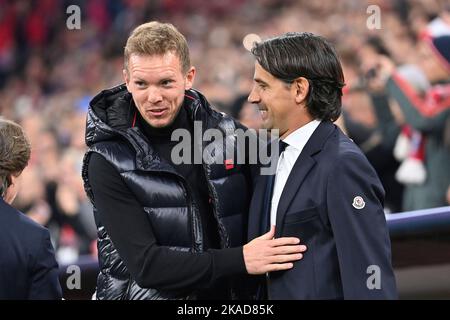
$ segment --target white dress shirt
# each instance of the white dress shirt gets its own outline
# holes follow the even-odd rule
[[[277,166],[277,168],[274,185],[272,196],[270,220],[272,225],[276,225],[276,220],[277,210],[280,198],[291,171],[298,157],[301,153],[304,147],[320,123],[320,120],[314,120],[299,128],[287,136],[283,141],[288,144],[284,152],[281,153]]]

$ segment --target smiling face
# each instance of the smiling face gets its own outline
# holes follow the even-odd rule
[[[279,129],[279,134],[282,139],[312,119],[308,113],[304,104],[304,101],[308,88],[304,88],[306,79],[302,78],[297,79],[290,85],[275,77],[261,67],[259,63],[255,62],[254,84],[247,101],[258,105],[261,114],[263,127],[267,129]]]
[[[131,93],[135,104],[141,115],[149,125],[155,128],[160,128],[168,126],[174,121],[183,102],[185,91],[191,88],[195,75],[195,68],[191,67],[186,73],[182,71],[180,60],[178,56],[171,52],[168,52],[163,55],[142,55],[132,54],[129,59],[128,64],[128,71],[124,69],[124,76],[128,91]]]

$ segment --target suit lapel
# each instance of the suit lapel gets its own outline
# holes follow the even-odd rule
[[[248,240],[251,240],[261,235],[260,231],[265,208],[264,209],[264,204],[266,200],[265,198],[267,185],[267,181],[269,176],[265,175],[260,175],[254,191],[250,207],[248,235]]]
[[[280,198],[277,210],[276,229],[275,237],[279,237],[282,233],[282,229],[285,215],[288,208],[290,204],[294,198],[297,194],[297,192],[307,175],[314,166],[316,162],[309,156],[302,152],[297,159],[287,180]]]
[[[300,187],[309,173],[316,163],[313,157],[316,154],[321,151],[321,149],[331,133],[335,130],[335,126],[330,121],[323,121],[314,132],[297,159],[291,171],[280,198],[277,210],[276,229],[275,237],[280,237],[283,231],[284,218],[289,207],[292,201],[297,195]]]

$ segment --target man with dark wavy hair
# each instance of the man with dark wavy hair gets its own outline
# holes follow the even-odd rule
[[[266,232],[270,225],[276,225],[275,237],[299,237],[308,248],[302,260],[295,262],[292,269],[267,273],[261,280],[260,298],[279,299],[391,299],[397,296],[394,273],[392,269],[390,241],[383,210],[384,191],[375,171],[358,147],[332,123],[340,116],[342,90],[344,79],[340,63],[334,48],[323,38],[309,33],[290,33],[255,44],[251,52],[256,57],[253,89],[248,97],[249,101],[258,105],[266,128],[279,130],[280,139],[280,153],[275,176],[261,176],[254,193],[250,211],[249,234],[250,240]]]
[[[58,279],[58,268],[48,230],[33,221],[20,212],[10,206],[19,191],[21,173],[27,165],[30,157],[30,145],[21,127],[14,122],[0,118],[0,266],[0,300],[10,299],[19,300],[61,299],[61,289]]]

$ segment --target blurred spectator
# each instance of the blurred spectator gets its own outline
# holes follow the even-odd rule
[[[260,112],[256,105],[252,104],[247,100],[249,96],[244,95],[239,97],[235,100],[231,106],[230,111],[230,115],[241,123],[248,128],[257,130],[262,128],[262,120]]]
[[[377,118],[373,108],[373,104],[382,103],[384,97],[373,94],[372,90],[368,90],[367,85],[376,86],[380,89],[385,85],[381,81],[377,81],[377,71],[372,62],[380,55],[391,56],[380,37],[369,36],[362,44],[358,51],[356,58],[353,52],[345,51],[342,57],[344,72],[353,76],[345,78],[348,83],[345,92],[343,102],[342,122],[347,134],[363,151],[377,172],[386,191],[385,200],[385,212],[399,212],[402,208],[403,187],[394,177],[399,165],[392,154],[396,138],[400,130],[396,126],[392,127],[383,119]]]
[[[48,230],[33,221],[15,209],[11,205],[23,183],[28,187],[27,182],[22,180],[22,173],[27,165],[30,158],[30,144],[21,127],[14,122],[0,118],[0,260],[1,264],[0,275],[0,300],[11,299],[22,300],[61,299],[61,289],[58,279],[58,268]]]
[[[390,97],[395,100],[402,111],[406,121],[402,128],[397,144],[402,144],[396,154],[403,154],[403,161],[396,175],[397,180],[406,185],[403,210],[413,210],[447,205],[447,190],[450,183],[450,148],[445,142],[445,133],[450,122],[450,36],[443,36],[435,38],[425,38],[422,47],[422,61],[420,67],[431,86],[421,95],[399,72],[394,72],[395,67],[392,61],[385,56],[379,56],[377,63],[380,78],[388,79],[386,88]],[[384,114],[384,118],[389,118],[389,108],[378,105],[379,111]],[[396,126],[396,121],[389,121],[391,125]]]

